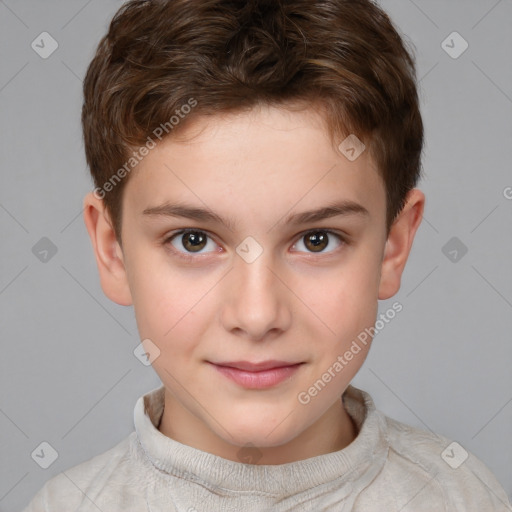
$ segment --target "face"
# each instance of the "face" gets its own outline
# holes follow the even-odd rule
[[[340,397],[364,361],[371,339],[349,360],[340,361],[361,332],[375,324],[385,244],[385,186],[366,150],[352,162],[333,145],[320,118],[310,111],[297,112],[261,107],[248,113],[198,118],[186,130],[187,139],[166,139],[141,161],[127,183],[123,197],[122,259],[140,333],[150,353],[160,352],[152,364],[167,390],[163,424],[169,435],[187,444],[234,459],[228,450],[251,444],[264,449],[283,447],[306,435],[314,443],[328,426],[340,426],[344,420]]]

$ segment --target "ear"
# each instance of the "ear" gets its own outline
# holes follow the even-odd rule
[[[392,225],[385,245],[382,263],[378,299],[387,299],[395,295],[400,288],[402,273],[409,255],[416,232],[421,222],[423,214],[425,202],[425,195],[418,189],[412,189],[407,196],[406,204]]]
[[[84,221],[92,243],[99,272],[100,280],[103,291],[107,297],[118,304],[127,306],[132,304],[132,300],[125,267],[122,250],[116,238],[109,215],[102,200],[98,198],[91,191],[84,199]]]

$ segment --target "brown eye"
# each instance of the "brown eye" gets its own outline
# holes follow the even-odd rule
[[[213,250],[207,251],[202,250],[212,245],[215,249],[215,243],[205,232],[197,230],[187,230],[185,231],[181,231],[168,238],[165,242],[171,244],[178,252],[186,255],[191,254],[205,252],[214,252]]]
[[[305,241],[305,246],[310,250],[314,252],[319,252],[323,251],[328,244],[329,240],[327,235],[323,232],[316,232],[308,234],[304,237]]]
[[[293,247],[304,245],[305,249],[305,252],[314,253],[328,253],[335,250],[344,243],[343,237],[331,231],[325,230],[318,230],[314,231],[311,231],[303,235]],[[328,246],[329,250],[325,250]]]
[[[193,252],[197,252],[204,248],[206,244],[207,237],[203,233],[197,232],[187,232],[182,235],[182,242],[184,247],[188,250]]]

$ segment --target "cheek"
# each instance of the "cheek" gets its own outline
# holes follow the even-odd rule
[[[352,329],[363,328],[367,326],[368,322],[373,323],[376,317],[377,311],[379,271],[378,263],[370,250],[352,254],[350,259],[336,269],[317,274],[315,279],[308,278],[304,283],[302,294],[313,313],[317,314],[337,335],[345,334]]]
[[[182,276],[160,257],[149,251],[138,250],[131,254],[129,269],[129,282],[138,329],[141,337],[149,338],[162,339],[185,314],[188,304],[191,299],[187,296],[193,293],[185,284]]]
[[[195,346],[202,333],[204,326],[209,324],[211,302],[211,290],[218,277],[173,266],[162,257],[150,258],[139,253],[138,260],[144,264],[134,265],[130,274],[130,283],[136,320],[141,339],[149,338],[159,347],[162,352],[187,353]]]

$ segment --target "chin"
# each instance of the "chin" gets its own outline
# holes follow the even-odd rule
[[[225,440],[227,442],[235,446],[240,447],[251,445],[262,448],[271,448],[283,445],[293,440],[299,433],[296,423],[294,431],[290,431],[290,425],[281,419],[272,426],[268,422],[256,421],[251,424],[244,423],[243,425],[236,425],[234,422],[229,430],[230,436],[226,436],[226,432],[219,432]]]

